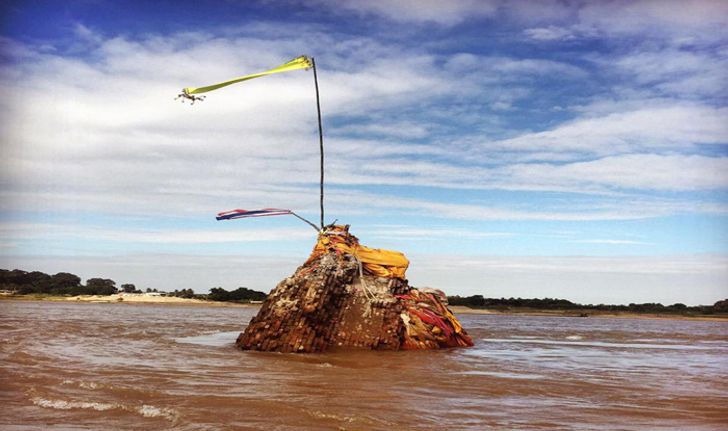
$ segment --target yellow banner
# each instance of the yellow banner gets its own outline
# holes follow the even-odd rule
[[[188,87],[183,89],[183,93],[186,95],[199,94],[215,90],[229,85],[267,75],[301,69],[307,69],[313,66],[311,59],[306,56],[300,56],[280,66],[270,70],[254,74],[244,76],[223,82],[203,87]]]

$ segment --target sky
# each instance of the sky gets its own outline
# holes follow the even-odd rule
[[[265,77],[217,90],[193,106],[174,99],[183,87],[197,87],[272,68],[304,53],[317,59],[326,155],[326,222],[345,223],[365,246],[403,251],[411,261],[407,276],[413,286],[442,288],[449,295],[481,294],[487,297],[560,297],[583,303],[680,302],[690,305],[711,304],[728,296],[728,3],[720,1],[365,1],[348,0],[212,1],[9,1],[0,6],[0,268],[76,273],[84,279],[98,276],[161,290],[249,287],[267,292],[305,260],[316,241],[316,232],[291,216],[217,222],[215,213],[232,209],[287,208],[318,222],[319,151],[313,72],[301,70]]]

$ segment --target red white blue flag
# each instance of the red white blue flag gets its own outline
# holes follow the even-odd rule
[[[266,216],[287,215],[293,214],[291,210],[286,209],[268,208],[264,208],[266,209],[252,210],[237,209],[218,213],[216,220],[228,220],[241,218],[258,217]]]

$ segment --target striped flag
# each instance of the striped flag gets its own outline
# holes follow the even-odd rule
[[[252,210],[237,209],[218,213],[216,217],[217,220],[228,220],[242,218],[259,217],[266,216],[289,215],[294,213],[290,210],[286,209],[268,208],[263,208],[265,209]]]

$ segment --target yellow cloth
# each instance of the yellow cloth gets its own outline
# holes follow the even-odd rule
[[[277,73],[301,69],[307,69],[313,66],[311,59],[306,56],[300,56],[280,66],[270,70],[254,74],[243,76],[219,83],[203,87],[188,87],[183,89],[183,92],[188,95],[204,93],[224,87],[229,85],[248,80],[272,74]]]
[[[341,226],[335,226],[330,230],[331,234],[323,233],[319,235],[318,241],[309,260],[333,249],[340,253],[349,254],[353,255],[361,261],[364,270],[373,275],[381,277],[404,279],[409,262],[403,253],[397,251],[378,249],[373,249],[359,244],[357,239]]]

